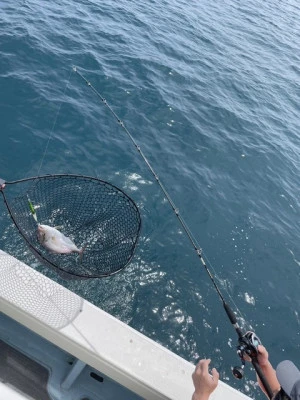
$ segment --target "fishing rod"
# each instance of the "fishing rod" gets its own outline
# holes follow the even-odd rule
[[[234,367],[232,373],[238,379],[242,379],[244,375],[244,371],[245,363],[244,356],[250,357],[253,366],[261,382],[265,389],[267,394],[270,399],[273,397],[273,392],[262,371],[257,360],[258,354],[257,346],[262,343],[255,333],[250,331],[243,333],[238,324],[236,316],[226,301],[219,288],[212,273],[208,267],[204,258],[202,250],[197,244],[189,227],[179,212],[168,192],[162,183],[157,174],[130,132],[129,132],[124,123],[117,115],[106,100],[88,80],[78,71],[77,67],[73,66],[73,71],[79,75],[82,79],[108,109],[125,132],[148,167],[172,208],[177,218],[193,247],[212,283],[223,305],[225,311],[238,336],[237,354],[240,358],[242,364],[241,367]]]

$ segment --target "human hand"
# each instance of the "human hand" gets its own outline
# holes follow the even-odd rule
[[[268,357],[268,353],[266,349],[263,345],[258,345],[257,348],[257,359],[258,363],[261,367],[266,366],[269,362]],[[251,361],[251,358],[245,354],[243,358],[244,358],[245,361]]]
[[[266,379],[271,389],[271,390],[274,394],[280,391],[280,384],[277,378],[276,373],[269,360],[268,356],[269,356],[267,351],[265,347],[261,345],[257,345],[257,361],[260,367],[262,372]],[[257,374],[257,379],[260,387],[263,392],[268,396],[269,396],[266,390],[264,385],[261,381],[258,375]],[[251,358],[246,355],[245,354],[244,359],[247,361],[251,361]]]
[[[268,364],[269,362],[268,356],[269,356],[267,351],[265,347],[262,345],[258,345],[257,350],[258,354],[257,356],[257,360],[260,366],[262,367]]]
[[[210,395],[216,388],[218,384],[219,378],[219,374],[215,368],[213,368],[210,375],[208,371],[208,367],[211,361],[210,359],[203,359],[198,362],[192,375],[192,377],[195,389],[192,400],[208,400]]]

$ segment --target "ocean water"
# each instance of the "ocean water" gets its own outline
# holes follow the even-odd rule
[[[123,189],[138,204],[142,218],[142,231],[137,249],[131,263],[120,274],[100,280],[65,281],[39,264],[31,254],[13,226],[3,204],[0,209],[0,248],[23,260],[194,364],[201,357],[210,357],[222,379],[250,396],[260,399],[265,398],[256,386],[254,371],[247,365],[244,380],[238,382],[232,377],[231,367],[239,364],[236,348],[237,338],[211,282],[160,189],[136,150],[105,107],[72,69],[75,64],[108,102],[125,124],[154,168],[204,252],[204,256],[226,300],[237,313],[242,329],[255,331],[267,348],[274,366],[283,359],[300,360],[300,307],[299,286],[300,282],[299,215],[300,132],[299,111],[300,89],[300,6],[296,0],[267,0],[165,1],[54,0],[49,2],[34,0],[2,0],[0,6],[0,91],[1,137],[0,177],[9,180],[49,173],[75,173],[97,176]]]

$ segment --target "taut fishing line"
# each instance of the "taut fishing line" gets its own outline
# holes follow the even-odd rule
[[[225,300],[204,258],[202,249],[200,248],[189,227],[179,212],[168,192],[160,180],[157,174],[137,143],[126,127],[124,123],[117,115],[105,99],[91,83],[88,79],[79,72],[77,67],[74,66],[73,69],[109,110],[131,141],[138,152],[144,161],[160,187],[163,193],[180,223],[185,233],[192,245],[201,263],[209,277],[223,305],[225,311],[238,336],[237,353],[241,360],[242,366],[233,368],[233,375],[240,380],[244,374],[244,367],[245,365],[244,356],[249,356],[252,364],[264,387],[270,399],[274,396],[270,386],[261,370],[257,360],[258,352],[257,347],[261,342],[254,332],[249,331],[244,334],[238,324],[237,319],[235,314]]]
[[[41,158],[40,164],[37,175],[39,175],[46,155],[48,150],[49,144],[53,136],[56,125],[61,109],[62,105],[62,101],[61,101],[58,108],[53,124],[52,128],[50,133],[46,144],[45,149]],[[63,97],[67,96],[66,95],[66,92],[69,85],[72,72],[72,70],[71,70],[63,93]]]

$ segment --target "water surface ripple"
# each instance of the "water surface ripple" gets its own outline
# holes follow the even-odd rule
[[[2,127],[0,168],[3,179],[12,180],[37,174],[69,172],[98,176],[125,190],[139,206],[143,221],[142,234],[134,259],[121,274],[102,280],[66,282],[38,264],[22,242],[8,217],[3,204],[0,215],[1,248],[25,261],[193,363],[200,357],[210,357],[224,380],[252,397],[264,398],[255,385],[255,373],[248,368],[245,380],[238,382],[232,378],[230,368],[239,362],[235,353],[236,335],[229,323],[210,281],[162,194],[132,145],[105,108],[72,70],[74,64],[92,82],[122,119],[154,167],[204,251],[224,295],[238,314],[242,327],[254,329],[268,348],[273,364],[287,358],[298,362],[300,358],[299,317],[300,250],[299,205],[300,141],[299,124],[300,70],[300,7],[295,0],[274,1],[242,0],[165,1],[55,0],[46,3],[35,0],[2,0],[0,7],[0,101]]]

